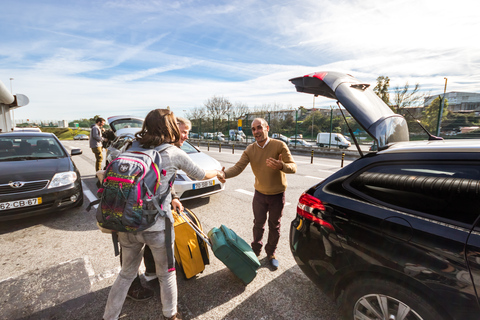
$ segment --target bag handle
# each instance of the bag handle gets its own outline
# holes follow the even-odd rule
[[[180,212],[181,211],[177,208],[176,210],[179,216],[183,218],[190,226],[202,240],[206,243],[211,247],[212,247],[211,243],[208,236],[196,225],[192,222],[188,216]]]

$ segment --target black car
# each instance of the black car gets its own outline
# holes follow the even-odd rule
[[[405,118],[396,114],[365,84],[348,75],[332,72],[323,72],[292,79],[298,91],[321,95],[338,100],[375,140],[378,151],[365,154],[358,159],[321,182],[305,191],[299,199],[296,218],[292,221],[290,231],[290,248],[300,269],[327,294],[338,303],[345,319],[421,319],[425,320],[458,319],[480,319],[479,295],[480,283],[480,140],[440,140],[432,135],[429,141],[410,141]]]
[[[0,133],[0,221],[23,218],[29,216],[57,211],[79,206],[83,203],[83,195],[80,174],[67,151],[54,134],[48,133],[24,132]],[[79,149],[73,149],[70,155],[78,155],[83,152]]]

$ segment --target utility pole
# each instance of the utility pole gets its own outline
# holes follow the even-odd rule
[[[437,126],[437,130],[436,135],[439,136],[440,136],[440,131],[441,123],[443,112],[444,107],[445,103],[445,96],[447,84],[447,79],[448,78],[444,77],[445,81],[444,92],[442,100],[439,108],[439,112]]]
[[[329,142],[329,148],[331,148],[331,138],[333,127],[332,129],[333,121],[333,108],[334,107],[330,106],[331,110],[330,123],[330,127]]]

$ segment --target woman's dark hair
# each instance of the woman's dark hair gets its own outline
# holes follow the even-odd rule
[[[156,147],[164,143],[177,143],[180,139],[180,133],[174,113],[167,109],[156,109],[149,112],[144,121],[142,129],[134,135],[144,149],[145,148]]]

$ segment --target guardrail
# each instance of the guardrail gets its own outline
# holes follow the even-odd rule
[[[344,159],[353,160],[361,157],[356,149],[350,150],[335,148],[322,147],[314,146],[310,147],[298,146],[289,147],[291,154],[310,155],[313,163],[313,157],[326,157],[340,159]],[[235,153],[236,150],[244,150],[251,142],[228,141],[220,142],[217,140],[193,139],[189,139],[190,143],[196,146],[205,146],[209,149],[218,149],[219,152],[230,152]]]

